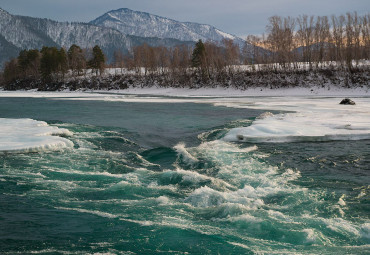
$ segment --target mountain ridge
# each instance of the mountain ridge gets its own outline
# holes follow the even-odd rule
[[[193,46],[199,39],[206,41],[220,42],[224,39],[233,39],[241,48],[245,44],[244,40],[235,36],[222,31],[210,25],[191,22],[182,22],[172,19],[144,12],[136,11],[126,8],[122,8],[107,12],[89,23],[81,22],[61,22],[46,18],[41,18],[17,15],[12,14],[0,7],[0,48],[3,54],[0,54],[0,67],[9,59],[17,56],[20,51],[24,49],[40,49],[44,46],[69,48],[72,44],[76,44],[83,48],[91,48],[96,45],[100,46],[106,55],[109,61],[113,59],[114,51],[119,50],[125,54],[130,52],[134,46],[140,45],[146,43],[152,46],[161,46],[172,47],[178,45],[184,44]]]
[[[60,22],[45,18],[39,18],[17,15],[13,15],[1,8],[0,9],[0,48],[4,53],[0,55],[0,67],[9,59],[17,56],[20,51],[24,49],[40,49],[44,46],[55,47],[62,47],[69,48],[72,44],[76,44],[83,48],[91,48],[96,45],[99,45],[107,56],[108,60],[112,60],[114,51],[119,50],[124,53],[128,53],[133,47],[145,43],[154,46],[164,45],[170,47],[182,44],[193,45],[192,42],[183,41],[167,38],[157,38],[153,37],[143,38],[137,36],[127,35],[122,33],[115,29],[111,28],[102,27],[82,22]]]
[[[147,12],[135,11],[128,8],[120,8],[118,9],[109,11],[88,23],[91,24],[116,29],[125,34],[129,34],[146,37],[149,36],[163,38],[171,38],[188,41],[197,41],[201,39],[205,41],[209,40],[215,42],[220,42],[224,39],[233,39],[238,45],[243,46],[245,42],[243,39],[231,34],[225,32],[211,25],[192,22],[183,22],[153,14]]]

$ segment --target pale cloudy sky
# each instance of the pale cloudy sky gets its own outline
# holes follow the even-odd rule
[[[92,20],[110,10],[121,8],[129,8],[134,10],[147,12],[181,21],[188,21],[209,24],[227,32],[240,36],[244,36],[250,34],[261,34],[264,32],[268,17],[275,15],[285,16],[289,15],[295,17],[301,14],[316,15],[337,15],[355,11],[362,15],[370,12],[370,0],[364,0],[256,0],[0,0],[0,7],[13,14],[54,19],[60,21],[76,21],[87,22]]]

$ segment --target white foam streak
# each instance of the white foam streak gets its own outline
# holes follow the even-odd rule
[[[209,152],[228,153],[234,154],[235,153],[249,153],[258,150],[258,147],[255,145],[250,147],[242,148],[241,148],[230,143],[225,142],[221,140],[216,140],[210,142],[202,143],[199,147],[200,150],[209,151]]]
[[[102,217],[107,218],[116,218],[120,217],[119,215],[115,215],[110,213],[98,211],[96,210],[90,210],[79,208],[74,208],[60,207],[56,207],[56,209],[65,210],[75,211],[83,213],[91,214]]]

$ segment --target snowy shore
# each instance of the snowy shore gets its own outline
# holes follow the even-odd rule
[[[220,87],[212,88],[201,88],[197,89],[181,88],[165,88],[153,86],[151,87],[138,88],[138,87],[119,90],[84,90],[72,91],[68,90],[48,92],[44,91],[30,90],[6,91],[0,91],[0,97],[86,97],[98,97],[109,94],[146,95],[180,97],[268,97],[301,96],[338,97],[370,97],[370,90],[368,87],[346,88],[339,88],[335,86],[326,86],[328,87],[315,86],[307,88],[298,87],[290,88],[283,88],[273,89],[262,87],[250,88],[243,90],[232,88],[224,88]]]
[[[370,88],[359,88],[349,89],[334,87],[320,87],[302,88],[298,87],[294,88],[286,88],[272,89],[259,87],[243,90],[227,88],[209,88],[191,89],[169,88],[157,88],[153,87],[149,88],[131,88],[124,90],[119,90],[109,91],[109,93],[119,93],[137,95],[143,95],[172,96],[197,97],[251,97],[269,97],[274,96],[278,97],[291,96],[317,96],[340,97],[350,96],[355,97],[370,96]],[[94,91],[97,92],[105,92],[103,91]]]

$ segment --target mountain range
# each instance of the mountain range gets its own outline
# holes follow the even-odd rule
[[[120,8],[122,9],[113,10],[108,12],[94,20],[89,22],[91,24],[102,27],[113,28],[125,34],[135,35],[145,37],[174,38],[183,41],[198,41],[199,39],[206,41],[220,42],[224,39],[230,39],[239,44],[243,45],[246,42],[242,39],[233,35],[226,33],[210,25],[194,23],[192,22],[182,22],[167,18],[143,12],[134,11],[126,8]]]
[[[42,18],[36,18],[24,16],[13,15],[0,8],[0,66],[12,57],[16,57],[21,49],[41,48],[44,46],[52,46],[69,48],[72,44],[76,44],[83,48],[91,48],[95,45],[99,45],[110,60],[115,50],[120,50],[124,53],[128,53],[133,47],[145,43],[154,46],[162,45],[167,47],[171,47],[182,44],[193,45],[195,41],[199,40],[219,42],[223,39],[232,39],[237,43],[241,45],[245,43],[242,39],[222,31],[209,25],[186,22],[181,22],[147,13],[134,11],[125,8],[111,11],[88,23],[72,22],[60,22]]]

